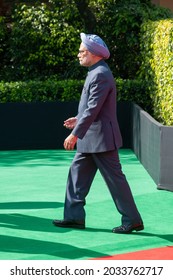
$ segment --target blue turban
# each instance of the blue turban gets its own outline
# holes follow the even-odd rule
[[[101,57],[105,59],[108,59],[110,55],[109,49],[108,48],[104,41],[98,36],[93,34],[90,34],[80,33],[80,36],[83,44],[84,44],[88,51],[89,51],[95,55]]]

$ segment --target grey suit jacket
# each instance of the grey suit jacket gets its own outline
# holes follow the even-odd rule
[[[88,74],[84,84],[78,109],[77,122],[75,127],[72,132],[72,134],[78,137],[77,146],[77,151],[81,153],[95,153],[109,151],[113,150],[116,148],[118,149],[122,144],[122,140],[120,131],[119,126],[117,121],[116,108],[116,88],[114,79],[112,74],[108,66],[103,59],[89,68]]]

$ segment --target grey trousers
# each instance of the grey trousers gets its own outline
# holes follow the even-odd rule
[[[64,210],[64,220],[80,220],[84,221],[86,213],[84,208],[86,200],[85,200],[90,188],[97,170],[99,170],[107,185],[116,207],[119,212],[122,216],[122,224],[127,225],[135,223],[142,222],[142,219],[138,211],[135,203],[128,183],[125,176],[122,171],[121,166],[119,159],[118,150],[106,152],[100,153],[76,153],[71,165],[68,176],[66,191]]]

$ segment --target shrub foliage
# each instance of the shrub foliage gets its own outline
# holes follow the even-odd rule
[[[147,20],[153,20],[170,17],[171,13],[167,9],[159,8],[158,6],[152,5],[150,0],[111,0],[109,1],[99,1],[99,3],[102,2],[102,6],[95,1],[95,12],[98,23],[96,27],[96,32],[100,34],[104,37],[107,43],[110,48],[111,54],[111,58],[110,65],[113,70],[116,77],[120,77],[126,79],[135,79],[141,63],[140,52],[140,32],[141,24]]]
[[[51,78],[44,81],[34,80],[26,81],[0,83],[0,103],[13,102],[38,102],[67,101],[79,101],[84,81],[82,80],[63,80],[59,81],[56,79]],[[139,80],[124,80],[119,78],[115,81],[117,86],[117,97],[118,101],[122,100],[127,101],[133,101],[139,104],[144,107],[150,100],[146,100],[145,88],[145,84]],[[142,98],[140,97],[142,92]]]
[[[72,4],[65,7],[60,3],[64,1],[58,1],[58,5],[54,5],[48,6],[44,3],[37,3],[33,6],[29,6],[25,4],[18,5],[15,9],[13,15],[13,22],[10,39],[10,47],[9,52],[10,62],[8,70],[11,78],[18,80],[34,79],[39,77],[44,79],[53,74],[62,74],[58,76],[65,75],[66,68],[74,68],[77,49],[80,41],[79,37],[80,19],[76,7]],[[76,21],[75,25],[72,24]]]
[[[6,50],[7,58],[6,66],[1,72],[1,79],[10,80],[44,79],[53,75],[58,75],[60,79],[80,79],[84,77],[84,73],[78,65],[77,54],[80,42],[80,32],[95,33],[104,38],[111,52],[111,56],[109,63],[115,77],[120,77],[126,79],[134,79],[139,68],[140,64],[140,51],[139,46],[140,28],[141,24],[148,19],[156,19],[170,16],[168,10],[157,8],[151,4],[149,0],[112,0],[108,1],[100,0],[49,0],[47,1],[36,1],[29,5],[24,3],[16,5],[12,13],[11,32],[9,37],[8,50]]]
[[[147,95],[151,99],[153,111],[153,116],[159,121],[164,124],[169,125],[173,125],[173,22],[172,18],[167,20],[162,20],[153,22],[151,21],[144,23],[141,30],[141,41],[142,63],[140,71],[140,78],[146,81],[147,89]]]

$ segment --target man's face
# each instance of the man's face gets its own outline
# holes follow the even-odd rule
[[[81,66],[85,66],[88,67],[92,65],[93,63],[93,57],[94,55],[87,50],[83,43],[81,43],[79,50],[79,52],[77,56],[79,58],[79,62]]]

